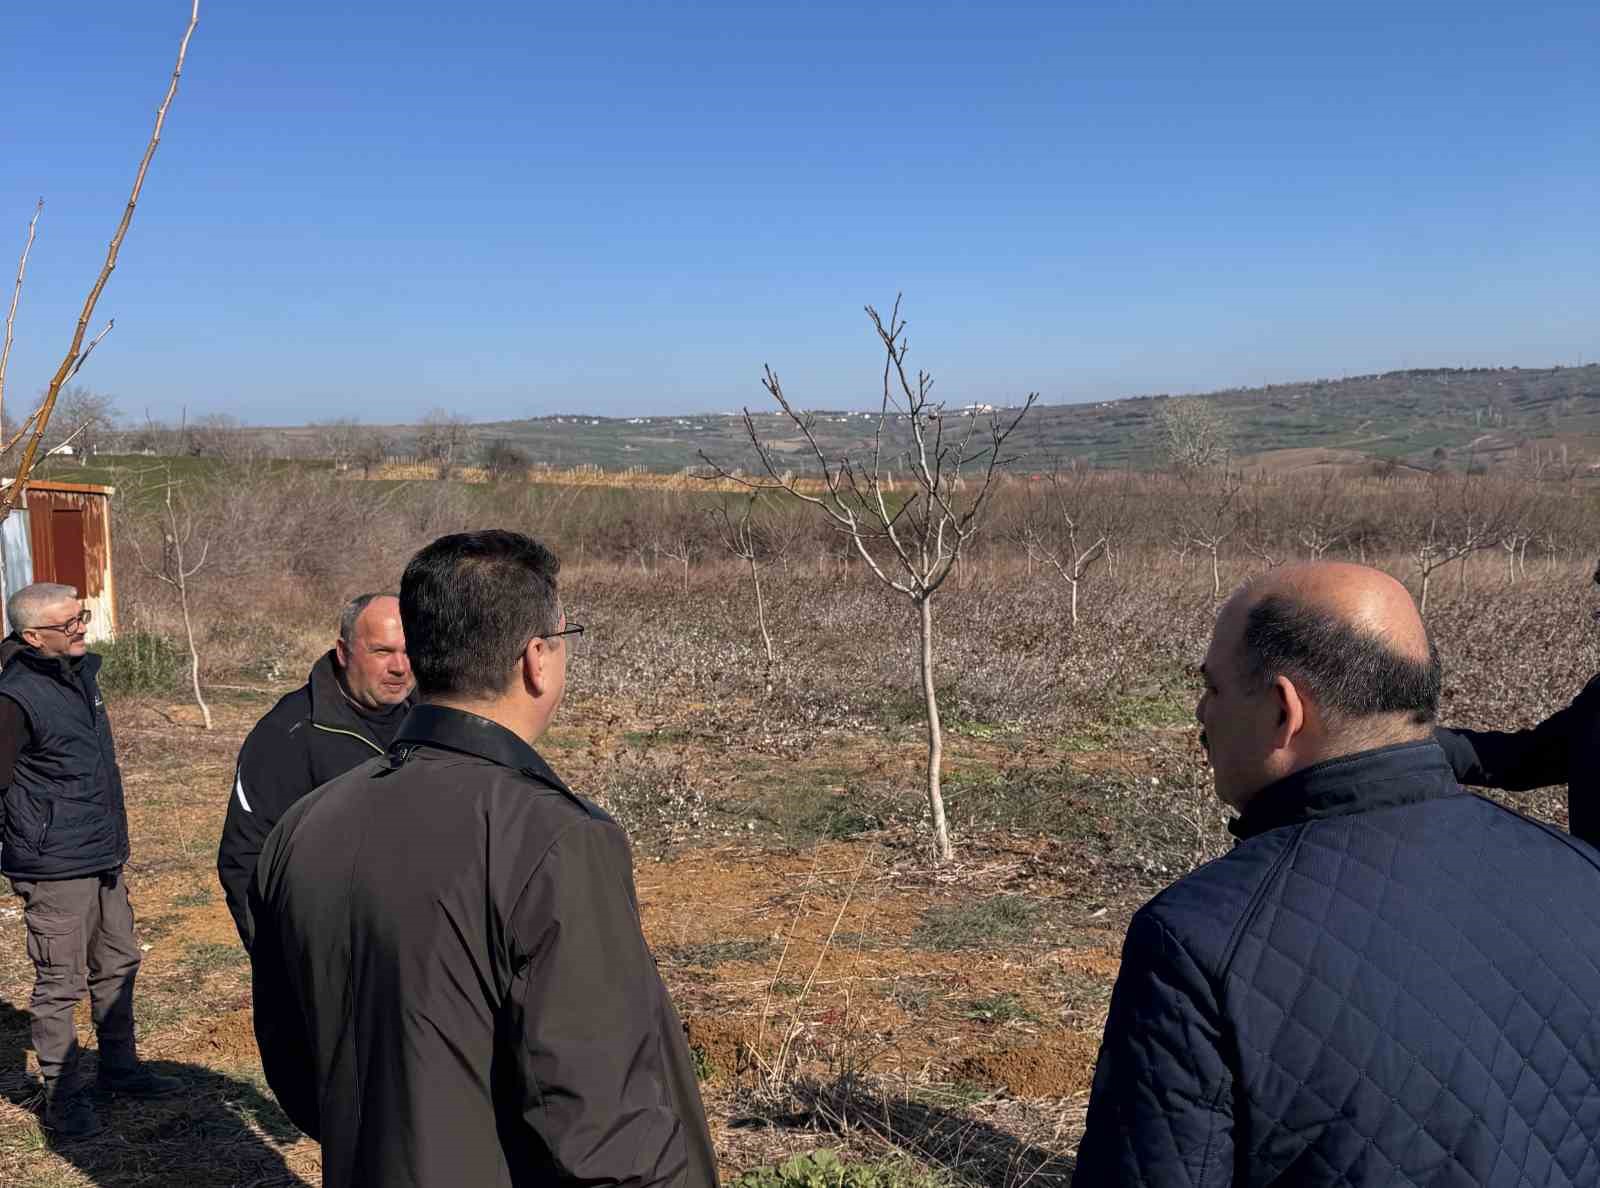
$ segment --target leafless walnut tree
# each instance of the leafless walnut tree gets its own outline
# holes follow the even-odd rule
[[[136,532],[128,535],[141,569],[173,589],[178,596],[190,657],[191,681],[194,698],[202,714],[205,730],[213,728],[211,712],[202,694],[199,678],[199,659],[191,612],[191,579],[205,566],[210,542],[202,539],[198,546],[198,557],[194,556],[195,523],[193,515],[185,500],[173,498],[177,484],[168,465],[164,484],[163,511],[159,521],[161,552],[158,562],[148,559]]]
[[[852,548],[877,579],[906,597],[916,609],[920,647],[920,670],[928,733],[926,784],[937,859],[953,857],[941,791],[942,735],[934,672],[932,601],[983,524],[995,480],[1013,458],[1005,455],[1006,444],[1038,397],[1031,393],[1015,413],[954,416],[932,399],[933,378],[926,372],[908,373],[905,363],[908,346],[898,298],[886,322],[871,305],[865,309],[885,354],[880,404],[872,447],[865,457],[853,458],[847,453],[830,460],[817,440],[815,415],[798,410],[785,394],[776,371],[767,366],[762,383],[800,435],[818,473],[807,483],[764,441],[748,408],[744,414],[746,431],[760,459],[764,476],[743,476],[701,455],[720,476],[736,480],[753,489],[780,491],[815,508]],[[902,457],[890,438],[909,438]],[[891,463],[900,477],[892,486],[888,473]]]
[[[127,204],[108,247],[104,263],[85,300],[66,354],[45,389],[39,404],[9,439],[0,443],[0,458],[25,441],[14,480],[0,495],[0,521],[7,517],[21,499],[64,385],[75,377],[112,324],[86,343],[88,329],[102,293],[116,265],[120,250],[131,224],[147,173],[159,144],[169,108],[176,93],[190,41],[199,20],[199,0],[192,0],[190,19],[182,37],[167,91],[156,113],[154,127],[138,167]],[[5,322],[4,339],[0,346],[0,415],[3,411],[5,372],[13,341],[14,326],[28,261],[44,202],[41,198],[30,221]]]
[[[1454,562],[1460,565],[1461,590],[1465,593],[1466,563],[1474,553],[1493,548],[1527,517],[1528,494],[1520,485],[1467,474],[1440,472],[1429,475],[1427,500],[1415,509],[1411,530],[1414,563],[1420,582],[1418,598],[1420,612],[1427,612],[1433,574]]]
[[[733,555],[747,563],[752,580],[757,617],[765,651],[766,663],[769,673],[774,662],[773,642],[767,625],[759,562],[761,551],[761,542],[752,522],[759,495],[753,493],[746,502],[741,513],[734,518],[725,502],[715,511],[716,525],[721,542]]]
[[[1225,466],[1220,468],[1180,471],[1179,476],[1182,492],[1178,513],[1181,535],[1188,543],[1205,551],[1210,556],[1214,599],[1221,599],[1220,549],[1237,533],[1245,517],[1245,509],[1242,504],[1243,475]]]
[[[1088,467],[1055,465],[1043,483],[1032,483],[1019,504],[1019,517],[1008,534],[1023,550],[1030,566],[1037,561],[1055,573],[1070,589],[1071,622],[1079,625],[1080,589],[1096,562],[1108,560],[1114,542],[1129,516],[1125,474],[1119,488]]]

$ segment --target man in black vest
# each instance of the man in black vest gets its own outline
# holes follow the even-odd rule
[[[288,808],[319,785],[386,751],[412,703],[413,683],[396,596],[364,593],[348,603],[342,612],[335,646],[316,662],[305,685],[282,698],[254,727],[241,748],[218,853],[218,875],[245,949],[251,948],[253,927],[246,895],[265,839]]]
[[[37,973],[31,1003],[32,1037],[45,1087],[44,1125],[59,1139],[84,1138],[100,1129],[94,1110],[81,1091],[74,1010],[87,988],[99,1044],[98,1083],[100,1090],[137,1096],[159,1096],[182,1088],[177,1080],[156,1075],[136,1059],[132,992],[141,956],[122,868],[129,855],[128,827],[113,740],[96,679],[101,659],[85,650],[89,615],[70,586],[39,582],[15,592],[6,606],[14,631],[0,653],[0,817],[4,817],[0,867],[24,903],[28,953]]]

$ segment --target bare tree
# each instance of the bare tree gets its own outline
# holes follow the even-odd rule
[[[344,471],[352,465],[364,431],[358,420],[353,418],[337,418],[321,422],[313,422],[312,427],[317,430],[317,438],[321,447],[315,449],[314,454],[325,457],[332,461],[336,471]]]
[[[191,561],[186,555],[186,549],[191,555],[195,528],[193,515],[185,500],[174,498],[175,482],[168,465],[164,484],[163,512],[160,519],[161,553],[159,565],[147,560],[135,533],[129,537],[140,565],[146,573],[171,587],[178,596],[191,662],[191,680],[194,698],[202,714],[205,730],[212,729],[212,713],[203,697],[199,680],[199,659],[191,612],[190,581],[205,565],[210,541],[200,541],[199,556]]]
[[[1167,399],[1158,406],[1155,416],[1162,452],[1178,471],[1205,470],[1225,464],[1230,454],[1232,433],[1229,419],[1224,411],[1211,400],[1199,398]]]
[[[480,462],[493,481],[527,480],[532,460],[525,451],[502,438],[489,443],[480,450]]]
[[[745,429],[760,459],[766,477],[744,478],[701,455],[720,475],[755,489],[778,490],[815,508],[846,541],[878,580],[908,598],[917,612],[921,679],[928,731],[927,788],[936,857],[948,861],[952,853],[941,790],[943,740],[934,673],[932,602],[970,541],[980,531],[997,476],[1012,459],[1004,454],[1007,442],[1038,397],[1032,393],[1014,414],[947,418],[932,397],[933,378],[926,372],[908,373],[904,364],[908,349],[898,296],[887,322],[870,305],[865,309],[885,354],[880,406],[871,450],[860,460],[845,454],[831,462],[817,440],[815,415],[797,410],[784,393],[777,373],[768,366],[762,383],[800,435],[818,468],[819,494],[801,484],[761,436],[748,409],[744,413]],[[911,445],[902,463],[886,454],[885,434],[896,429],[909,430]],[[907,475],[904,492],[891,491],[888,472],[892,461]],[[947,422],[957,427],[948,437]]]
[[[27,441],[13,482],[0,495],[0,521],[7,517],[21,498],[36,461],[47,428],[63,386],[76,375],[113,324],[85,343],[89,326],[102,293],[116,265],[120,249],[128,231],[172,101],[176,93],[190,41],[199,21],[199,0],[192,0],[191,15],[179,45],[176,61],[165,96],[157,110],[153,131],[138,167],[128,202],[107,250],[105,261],[85,300],[67,352],[49,382],[39,406],[22,424],[17,436],[0,445],[0,455],[7,452],[26,436]],[[30,223],[6,324],[4,343],[0,348],[0,412],[3,412],[3,363],[9,355],[16,309],[42,203],[41,199]]]
[[[1243,515],[1241,501],[1243,475],[1225,467],[1219,470],[1187,471],[1181,473],[1182,495],[1178,513],[1182,532],[1191,544],[1205,551],[1211,559],[1214,599],[1221,598],[1220,549],[1238,531]]]
[[[1123,493],[1103,492],[1104,479],[1086,467],[1056,465],[1050,472],[1041,491],[1030,490],[1024,495],[1022,524],[1011,535],[1024,550],[1030,566],[1035,560],[1052,569],[1070,588],[1071,621],[1075,627],[1079,624],[1080,588],[1095,563],[1109,558],[1111,545],[1123,523],[1128,505]]]
[[[758,623],[764,646],[767,667],[769,672],[774,662],[773,642],[767,626],[759,563],[760,543],[752,521],[759,496],[753,493],[746,502],[740,515],[736,519],[731,515],[726,502],[718,507],[715,514],[718,531],[723,546],[748,565],[754,592]]]
[[[231,415],[222,413],[208,413],[190,422],[186,416],[180,428],[184,452],[187,456],[211,458],[226,461],[239,461],[248,454],[249,450],[239,419]]]
[[[441,481],[449,478],[466,454],[470,435],[470,422],[464,417],[441,408],[435,408],[424,417],[417,439],[417,451],[420,458],[434,466]]]
[[[1427,501],[1415,511],[1412,528],[1413,562],[1420,580],[1419,610],[1426,614],[1433,574],[1454,562],[1461,565],[1461,581],[1464,590],[1466,561],[1475,553],[1496,547],[1511,525],[1518,523],[1524,514],[1524,496],[1515,484],[1500,483],[1474,475],[1458,475],[1441,471],[1429,476]]]
[[[48,447],[54,451],[70,443],[76,456],[84,462],[99,451],[105,435],[113,429],[116,419],[116,404],[113,398],[81,386],[72,386],[62,390],[58,398],[56,417],[45,440]]]
[[[379,428],[370,428],[358,434],[350,458],[351,465],[361,467],[363,479],[370,479],[374,469],[381,467],[389,456],[392,444],[388,436]]]

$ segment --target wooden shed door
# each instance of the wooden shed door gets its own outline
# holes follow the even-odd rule
[[[53,573],[45,579],[74,587],[81,599],[88,593],[85,550],[84,515],[83,510],[57,507],[50,510],[50,526]]]

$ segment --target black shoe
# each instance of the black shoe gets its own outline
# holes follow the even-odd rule
[[[69,1141],[87,1138],[99,1133],[102,1127],[95,1110],[84,1094],[78,1091],[56,1092],[47,1087],[41,1124],[55,1141]]]
[[[98,1071],[97,1088],[102,1094],[119,1095],[140,1098],[157,1098],[179,1093],[183,1088],[183,1082],[176,1078],[158,1075],[147,1064],[140,1063],[124,1068],[102,1066]]]

